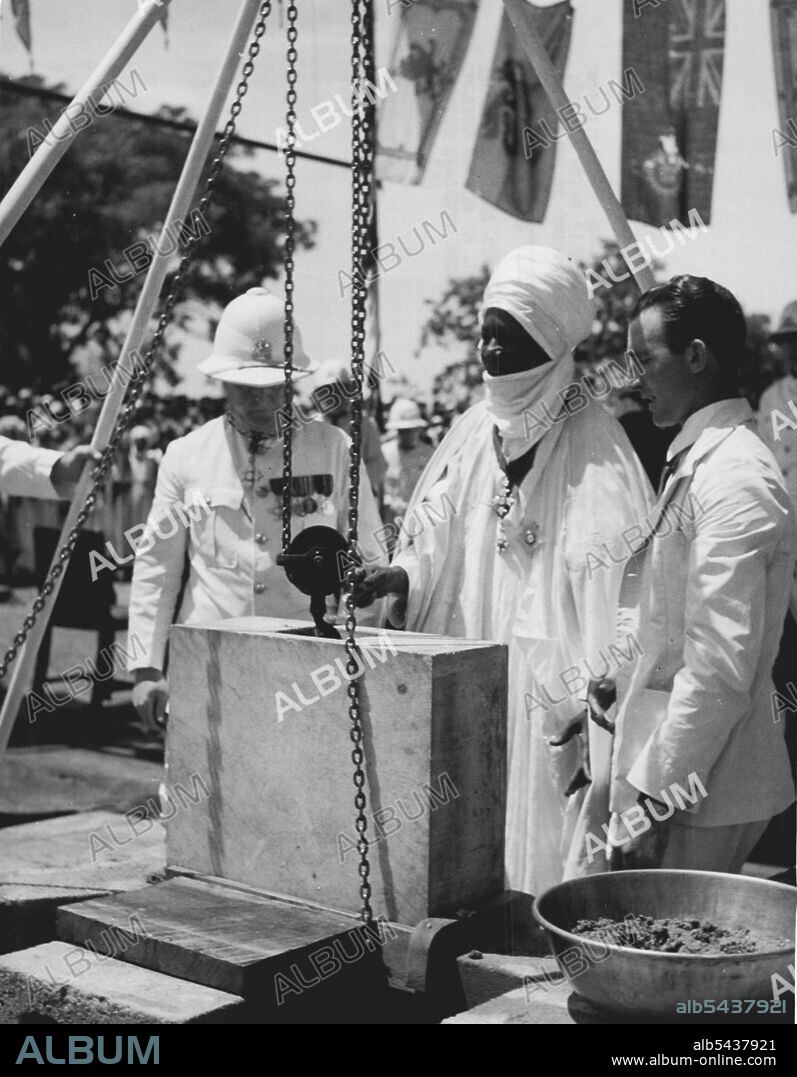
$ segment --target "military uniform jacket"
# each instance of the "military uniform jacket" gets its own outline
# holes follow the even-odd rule
[[[251,615],[309,620],[309,598],[294,588],[275,561],[281,549],[282,440],[274,438],[252,459],[246,440],[223,416],[172,442],[166,451],[158,477],[153,506],[143,535],[130,536],[138,551],[134,567],[129,614],[130,637],[136,639],[132,668],[163,668],[169,629],[172,623],[203,623]],[[325,525],[347,533],[349,439],[334,426],[313,422],[293,431],[292,535],[310,526]],[[365,470],[361,468],[359,495],[359,545],[364,555],[382,564],[387,562],[375,538],[381,524]],[[187,557],[188,574],[178,611],[176,607]]]

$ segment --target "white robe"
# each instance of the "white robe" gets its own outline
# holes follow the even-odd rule
[[[519,499],[503,523],[510,547],[501,555],[496,550],[498,520],[492,502],[502,479],[492,444],[492,421],[483,403],[473,406],[449,433],[425,471],[408,511],[427,501],[430,526],[409,542],[405,537],[394,563],[406,569],[410,582],[406,622],[408,630],[501,642],[509,645],[508,768],[505,857],[508,887],[536,894],[570,876],[608,869],[605,859],[585,860],[585,835],[590,830],[602,838],[601,823],[608,822],[609,734],[592,724],[589,733],[593,783],[569,799],[563,793],[581,763],[576,740],[558,749],[546,743],[564,731],[571,719],[585,709],[579,673],[569,674],[566,688],[559,674],[577,665],[585,680],[617,671],[608,647],[616,642],[616,615],[623,564],[621,531],[643,521],[652,504],[652,489],[622,428],[600,405],[590,400],[589,406],[555,424],[540,442],[534,467],[521,485]],[[606,542],[619,564],[594,568]],[[538,528],[536,543],[529,545],[523,536]]]

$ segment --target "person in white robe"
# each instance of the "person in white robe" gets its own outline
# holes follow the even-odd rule
[[[526,246],[509,253],[496,268],[485,291],[480,317],[486,399],[468,410],[441,443],[420,481],[407,513],[426,502],[430,525],[412,539],[404,535],[389,569],[361,569],[354,599],[363,606],[376,597],[392,593],[390,620],[410,630],[506,643],[509,649],[508,756],[505,851],[507,886],[536,895],[564,878],[609,869],[606,858],[586,859],[585,833],[608,822],[610,732],[589,721],[577,738],[566,734],[585,709],[586,687],[635,657],[634,639],[617,640],[615,628],[623,559],[620,535],[643,522],[653,502],[650,484],[621,426],[589,393],[577,375],[572,350],[589,334],[594,316],[583,275],[572,261],[551,249]],[[591,780],[572,790],[586,751],[582,736],[589,741]],[[606,547],[615,555],[609,564],[595,554]]]

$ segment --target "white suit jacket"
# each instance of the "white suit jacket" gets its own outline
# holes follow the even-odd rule
[[[722,826],[764,820],[786,809],[795,797],[783,732],[773,713],[771,673],[782,634],[797,545],[794,510],[774,459],[755,431],[753,412],[745,400],[721,401],[691,416],[669,450],[672,457],[687,445],[653,515],[659,532],[626,566],[620,605],[634,609],[643,653],[622,692],[613,749],[611,808],[623,812],[636,801],[639,791],[659,799],[676,784],[689,794],[675,818],[692,826]],[[708,795],[703,797],[692,775],[696,775]]]
[[[162,667],[171,623],[198,623],[252,615],[310,620],[309,599],[290,584],[275,558],[281,550],[281,496],[270,486],[282,476],[282,440],[275,440],[255,460],[260,477],[245,495],[240,469],[248,457],[243,439],[222,416],[170,443],[161,465],[147,531],[155,542],[149,550],[145,536],[130,536],[137,548],[130,599],[129,630],[135,657],[129,668]],[[318,509],[304,516],[292,513],[292,535],[312,525],[326,525],[347,534],[349,439],[332,425],[312,422],[293,432],[293,480],[309,475],[308,494]],[[361,467],[359,497],[359,543],[365,556],[385,565],[387,559],[377,544],[381,523],[365,469]],[[187,554],[188,574],[179,611],[174,617]],[[177,505],[188,505],[188,512],[176,510]]]
[[[57,499],[59,495],[53,487],[50,477],[53,466],[62,454],[56,451],[34,447],[24,442],[14,440],[0,436],[0,492],[6,495],[47,499]]]

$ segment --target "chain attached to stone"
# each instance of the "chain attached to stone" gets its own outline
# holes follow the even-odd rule
[[[286,114],[287,144],[285,148],[286,176],[285,240],[283,254],[285,281],[284,362],[284,413],[288,417],[283,426],[282,553],[287,556],[291,541],[292,432],[293,390],[295,210],[296,120],[297,84],[297,22],[298,12],[296,0],[289,0],[287,7],[288,30]]]
[[[363,371],[365,350],[365,329],[367,298],[367,284],[364,278],[364,265],[367,254],[370,215],[373,211],[373,176],[375,152],[375,112],[373,103],[366,105],[358,91],[372,70],[373,46],[373,0],[353,0],[352,7],[352,282],[351,346],[352,350],[352,373],[357,389],[352,405],[349,483],[349,505],[347,538],[350,556],[347,570],[346,627],[345,646],[347,657],[350,734],[353,745],[351,756],[354,768],[357,845],[359,856],[361,915],[364,922],[372,923],[370,868],[368,855],[363,734],[359,679],[356,675],[361,668],[355,658],[357,652],[355,607],[352,592],[358,534],[359,486],[362,444]]]

